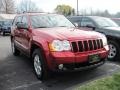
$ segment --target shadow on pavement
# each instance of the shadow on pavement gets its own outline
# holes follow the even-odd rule
[[[1,61],[0,62],[1,63],[0,68],[0,82],[1,80],[0,86],[0,90],[4,90],[8,89],[15,90],[25,90],[23,89],[32,90],[50,90],[61,90],[66,89],[73,86],[81,83],[81,84],[88,81],[98,78],[102,76],[107,75],[110,68],[112,69],[113,67],[108,64],[108,65],[106,64],[96,69],[92,70],[82,71],[70,72],[66,72],[58,73],[56,72],[52,73],[51,77],[46,81],[42,82],[37,79],[34,73],[34,71],[32,65],[32,61],[28,58],[23,55],[16,57],[12,55],[10,55],[10,56]]]

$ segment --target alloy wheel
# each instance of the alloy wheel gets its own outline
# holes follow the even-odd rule
[[[111,44],[109,46],[110,50],[108,56],[109,59],[111,59],[115,57],[117,53],[117,49],[116,49],[115,45]]]
[[[40,60],[39,55],[36,54],[34,57],[34,68],[37,75],[40,76],[42,73],[42,69]]]

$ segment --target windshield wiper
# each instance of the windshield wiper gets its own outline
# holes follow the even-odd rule
[[[34,27],[37,28],[47,28],[49,27],[42,26],[40,27]]]
[[[68,27],[66,26],[57,26],[60,27]]]
[[[111,27],[109,26],[103,26],[106,27]]]

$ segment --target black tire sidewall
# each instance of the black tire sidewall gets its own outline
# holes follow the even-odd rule
[[[36,70],[35,72],[35,67],[34,67],[34,71],[38,79],[42,80],[46,78],[46,74],[47,70],[45,66],[44,59],[41,53],[40,49],[36,49],[36,51],[35,49],[32,55],[33,65],[34,66],[34,59],[35,55],[38,55],[40,59],[41,65],[41,70],[42,68],[41,75],[37,75]]]
[[[14,56],[16,56],[20,55],[20,51],[15,47],[14,41],[12,41],[11,44],[12,52]],[[14,48],[14,53],[13,50],[13,46]]]
[[[119,45],[114,41],[113,40],[109,40],[108,43],[109,46],[111,44],[115,46],[117,51],[116,50],[116,54],[115,57],[110,59],[109,57],[108,60],[110,61],[114,61],[118,59],[119,58],[120,50]]]
[[[5,36],[5,32],[3,32],[3,36]]]

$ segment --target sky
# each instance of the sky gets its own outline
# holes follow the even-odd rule
[[[78,0],[79,1],[78,5],[79,3],[79,11],[87,9],[85,10],[90,11],[92,9],[94,11],[98,10],[102,11],[107,10],[112,14],[115,14],[116,12],[120,12],[120,0]],[[77,0],[31,0],[32,1],[41,9],[46,12],[53,12],[56,6],[60,4],[64,4],[69,5],[76,9],[77,5],[76,7]],[[15,0],[18,6],[18,4],[19,4],[21,0]]]

